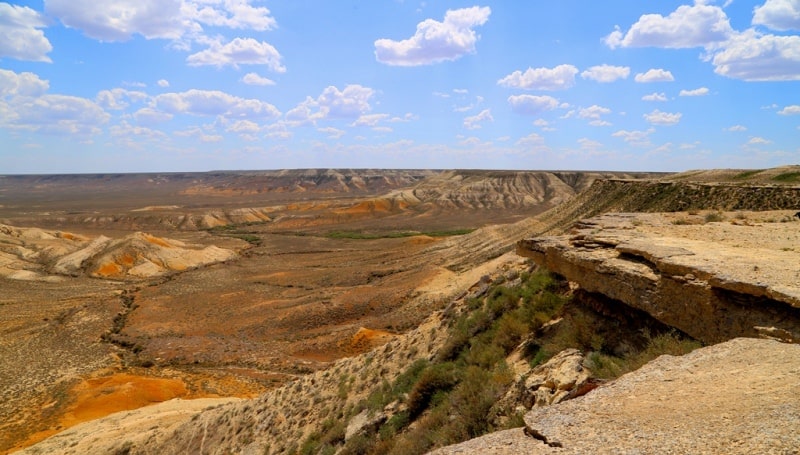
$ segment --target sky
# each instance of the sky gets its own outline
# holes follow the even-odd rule
[[[307,168],[502,169],[664,171],[717,168],[760,168],[800,163],[800,0],[661,0],[657,2],[622,0],[497,1],[341,0],[40,0],[0,2],[0,174],[151,172]]]

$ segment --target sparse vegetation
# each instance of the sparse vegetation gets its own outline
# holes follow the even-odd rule
[[[771,179],[777,182],[786,183],[796,183],[800,182],[800,172],[789,172],[787,173],[782,173],[775,176]]]
[[[443,237],[464,235],[472,232],[476,229],[454,229],[452,230],[422,231],[400,231],[380,232],[372,233],[356,231],[332,231],[326,234],[326,237],[334,239],[343,239],[370,240],[392,238],[402,238],[418,236]]]

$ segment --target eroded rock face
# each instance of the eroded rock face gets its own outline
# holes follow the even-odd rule
[[[796,245],[800,228],[797,223],[740,223],[719,222],[696,225],[676,223],[673,215],[645,214],[609,214],[580,222],[570,235],[524,239],[517,244],[517,254],[527,257],[574,282],[587,291],[601,294],[648,313],[660,321],[706,343],[715,343],[741,336],[758,336],[765,333],[785,341],[800,343],[800,252],[773,239],[784,236],[788,239],[786,245]]]

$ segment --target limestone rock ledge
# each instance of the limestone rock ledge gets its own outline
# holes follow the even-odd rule
[[[740,336],[777,338],[789,342],[800,342],[800,222],[772,223],[748,222],[746,218],[728,222],[695,224],[683,221],[674,214],[608,214],[577,223],[569,235],[525,239],[518,242],[517,253],[576,283],[586,291],[600,294],[646,312],[662,322],[708,344],[716,343]]]
[[[643,367],[578,398],[550,406],[535,408],[525,415],[526,427],[494,433],[459,444],[434,451],[435,455],[456,454],[689,454],[797,454],[800,446],[800,403],[800,346],[770,340],[738,338],[721,344],[699,349],[682,357],[661,356]]]

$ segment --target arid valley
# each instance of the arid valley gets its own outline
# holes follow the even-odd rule
[[[395,383],[415,361],[475,363],[504,378],[496,399],[513,388],[515,374],[528,379],[531,368],[559,354],[555,347],[581,349],[583,371],[600,371],[600,354],[616,359],[643,352],[650,336],[676,334],[676,342],[710,347],[740,337],[769,338],[787,349],[785,388],[773,393],[786,398],[783,426],[800,425],[796,349],[800,327],[800,217],[800,173],[796,166],[758,171],[701,171],[678,174],[589,172],[389,170],[312,170],[142,174],[0,176],[0,453],[263,453],[412,453],[407,438],[433,418],[446,395],[429,395],[415,412],[414,390],[380,405],[381,421],[358,424],[376,391]],[[469,316],[483,298],[487,306],[504,282],[525,287],[525,277],[546,267],[555,273],[559,298],[575,298],[537,323],[512,323],[486,332],[518,334],[503,342],[502,367],[452,351],[458,314]],[[519,436],[501,440],[445,453],[551,453],[547,437]],[[581,392],[565,393],[564,400],[613,389],[614,378],[636,366],[607,375],[590,373]],[[505,414],[494,409],[485,431],[532,426],[528,416]],[[765,445],[766,453],[797,453],[790,430]],[[457,393],[469,377],[457,372],[440,391]],[[584,453],[601,440],[575,440],[569,453]],[[571,328],[577,345],[568,345],[559,326]],[[562,432],[559,443],[569,450],[570,436]],[[675,310],[671,302],[705,310]],[[422,450],[444,447],[434,440]],[[677,445],[677,454],[691,445]]]

